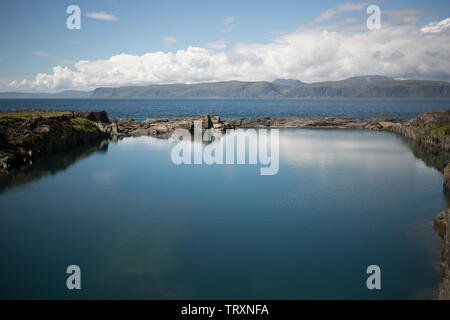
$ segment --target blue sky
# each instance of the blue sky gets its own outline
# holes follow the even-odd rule
[[[32,79],[39,73],[53,74],[52,68],[56,66],[66,67],[77,72],[76,63],[81,60],[93,61],[98,60],[107,60],[122,53],[138,56],[161,51],[167,53],[185,50],[189,47],[211,48],[211,43],[226,44],[226,47],[216,46],[211,49],[227,52],[235,50],[236,45],[271,44],[279,37],[293,32],[300,26],[311,23],[320,14],[341,5],[344,1],[306,1],[282,0],[278,1],[250,0],[206,1],[194,0],[184,1],[166,0],[162,1],[116,0],[37,1],[3,0],[0,4],[0,28],[1,32],[0,53],[0,89],[12,80]],[[421,11],[414,24],[420,23],[424,25],[432,21],[438,22],[450,17],[450,3],[446,1],[394,1],[372,1],[384,10],[398,9],[403,10],[416,8]],[[82,15],[81,30],[67,30],[66,25],[66,7],[72,4],[79,5]],[[365,10],[354,10],[340,14],[340,19],[351,16],[364,21],[367,16]],[[89,18],[86,14],[104,12],[114,16],[116,20],[112,21]],[[303,78],[309,76],[311,80],[322,77],[322,73],[304,73]],[[173,79],[163,79],[159,82],[179,82],[180,78],[174,75]],[[53,86],[48,89],[64,88],[64,85]],[[143,84],[159,81],[143,80]],[[209,80],[206,75],[199,78]],[[69,84],[68,88],[78,86]]]

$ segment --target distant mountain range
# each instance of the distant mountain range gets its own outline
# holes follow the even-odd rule
[[[56,93],[33,93],[11,92],[0,92],[0,99],[82,99],[91,98],[93,91],[89,91],[87,92],[83,91],[69,90]]]
[[[442,81],[404,80],[396,80],[388,77],[372,75],[355,77],[339,81],[320,82],[307,84],[298,80],[288,79],[278,79],[272,82],[262,81],[255,82],[233,81],[192,84],[175,84],[119,87],[115,88],[98,88],[91,92],[73,91],[65,91],[53,94],[38,93],[34,94],[8,92],[0,93],[0,99],[29,98],[76,98],[111,99],[132,98],[136,99],[155,98],[407,98],[411,99],[430,98],[450,98],[450,83]]]
[[[307,84],[299,80],[291,79],[276,79],[273,83],[282,84],[280,85],[285,85],[302,86],[307,85]]]
[[[341,82],[346,83],[359,84],[372,85],[376,85],[381,84],[387,82],[396,81],[392,78],[383,76],[371,75],[367,75],[369,76],[362,76],[352,77],[341,81]]]

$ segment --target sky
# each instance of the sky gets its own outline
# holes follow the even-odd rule
[[[309,82],[337,80],[359,75],[378,74],[403,79],[450,80],[450,2],[446,0],[425,1],[411,0],[358,1],[242,0],[179,0],[40,0],[1,0],[0,8],[0,91],[56,92],[69,89],[80,90],[91,90],[97,87],[109,87],[171,83],[191,83],[233,80],[258,81],[271,81],[277,78],[289,78]],[[66,23],[70,15],[65,12],[69,5],[76,5],[81,9],[80,29],[68,29]],[[366,12],[370,4],[380,7],[380,29],[368,29],[366,21],[371,15]]]

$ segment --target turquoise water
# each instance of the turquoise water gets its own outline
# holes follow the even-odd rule
[[[32,167],[14,173],[0,181],[0,298],[68,298],[219,299],[380,299],[411,299],[432,297],[439,282],[440,240],[433,231],[432,222],[435,215],[446,207],[442,189],[442,174],[414,156],[409,146],[398,136],[385,132],[321,130],[281,130],[280,135],[280,170],[276,176],[261,176],[256,165],[174,165],[169,157],[174,142],[149,137],[127,138],[107,146],[83,148],[33,163]],[[80,265],[82,272],[82,290],[75,292],[66,289],[66,267],[72,264]],[[382,291],[369,291],[366,287],[366,268],[373,264],[381,266]]]
[[[443,100],[403,99],[0,99],[0,109],[41,108],[57,110],[71,110],[90,111],[98,109],[106,110],[110,117],[117,119],[130,117],[141,121],[151,117],[180,117],[200,115],[207,113],[229,118],[269,117],[273,118],[286,117],[316,118],[333,117],[350,117],[356,119],[360,119],[380,117],[389,117],[401,120],[409,120],[424,112],[439,110],[450,110],[450,99]]]

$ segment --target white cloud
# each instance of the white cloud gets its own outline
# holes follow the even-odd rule
[[[56,65],[50,73],[40,73],[30,80],[11,82],[9,88],[35,90],[59,90],[69,88],[85,90],[103,86],[139,85],[165,83],[191,83],[228,80],[272,80],[276,78],[293,78],[309,82],[341,79],[355,75],[368,74],[378,74],[399,78],[414,78],[450,80],[450,32],[423,33],[423,26],[405,19],[401,25],[391,25],[384,23],[380,30],[372,31],[365,29],[355,31],[350,29],[344,31],[328,29],[315,25],[302,26],[265,44],[239,44],[227,50],[222,46],[227,43],[218,41],[208,44],[205,48],[190,46],[185,49],[171,52],[151,52],[140,56],[123,53],[104,60],[89,61],[83,60],[76,62],[72,67]]]
[[[211,42],[206,45],[207,48],[212,49],[223,49],[227,47],[228,43],[228,41],[224,40],[216,40],[218,41]]]
[[[223,21],[223,27],[222,32],[229,33],[233,30],[235,26],[234,21],[235,21],[235,17],[233,16],[227,16]]]
[[[424,33],[438,33],[450,28],[450,18],[448,18],[438,22],[431,22],[429,23],[420,30]]]
[[[314,20],[316,22],[322,22],[330,19],[340,14],[347,12],[355,11],[364,9],[365,8],[370,4],[374,2],[375,1],[364,1],[362,2],[357,2],[359,3],[352,2],[348,2],[342,3],[337,6],[326,11],[318,15]]]
[[[163,41],[166,47],[170,47],[172,44],[176,42],[176,38],[169,36],[167,36],[163,38]]]
[[[410,24],[416,24],[420,20],[421,16],[429,12],[429,9],[425,8],[397,8],[395,9],[381,9],[381,13],[382,25],[387,26],[399,25]]]
[[[228,25],[233,23],[235,19],[235,17],[233,16],[229,16],[227,17],[223,20],[224,24]]]
[[[117,21],[118,19],[116,16],[105,12],[90,12],[85,15],[89,18],[100,20],[113,21]]]
[[[41,51],[35,51],[33,52],[30,53],[37,56],[47,56],[49,55],[45,52]]]

